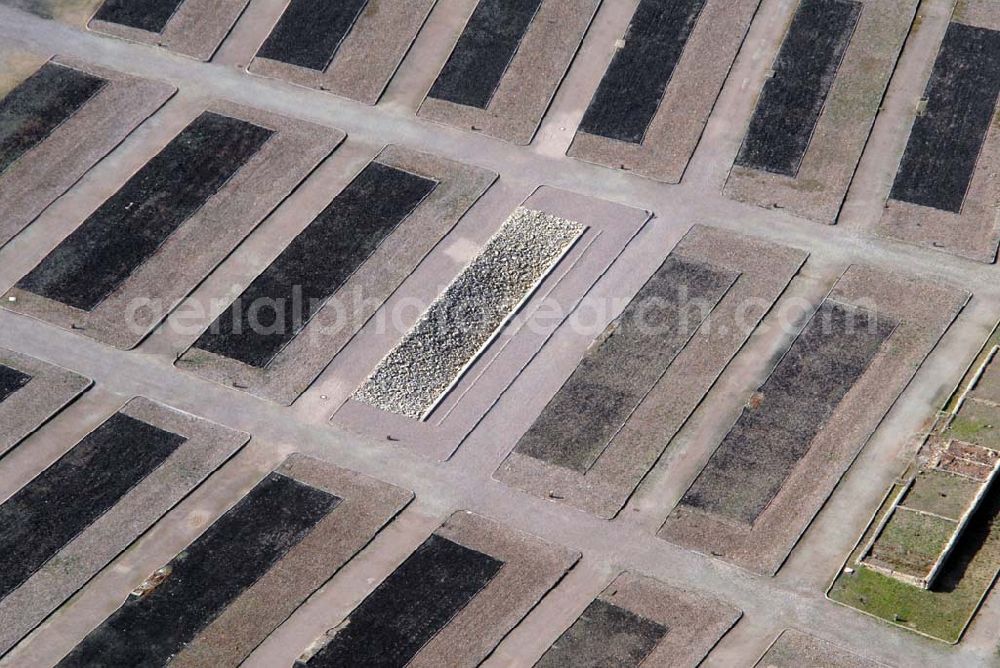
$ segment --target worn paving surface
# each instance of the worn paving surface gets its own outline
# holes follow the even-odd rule
[[[995,267],[876,235],[878,221],[907,137],[911,100],[919,98],[952,9],[946,0],[924,2],[920,29],[912,33],[836,227],[817,225],[783,211],[740,204],[721,195],[754,103],[797,4],[789,0],[763,0],[680,185],[670,187],[564,156],[634,7],[605,2],[529,147],[434,123],[414,113],[436,78],[473,7],[467,0],[441,0],[375,108],[244,71],[247,62],[223,44],[215,63],[202,63],[169,51],[83,31],[79,1],[13,3],[55,17],[78,17],[64,24],[6,6],[0,7],[0,38],[24,49],[76,59],[178,87],[187,111],[219,99],[348,132],[349,140],[317,170],[344,177],[358,172],[384,143],[394,143],[473,165],[501,175],[487,205],[509,213],[542,183],[656,213],[605,276],[627,302],[695,222],[725,233],[737,232],[810,254],[782,300],[728,367],[618,518],[609,522],[513,489],[490,478],[507,454],[471,438],[444,464],[378,436],[347,433],[328,421],[337,407],[329,398],[354,391],[327,371],[289,408],[184,373],[172,365],[219,313],[202,314],[186,337],[159,327],[133,351],[116,350],[77,332],[5,310],[0,313],[0,345],[93,379],[97,386],[5,456],[0,478],[7,497],[134,395],[142,395],[255,436],[252,442],[133,546],[93,578],[81,595],[4,660],[12,665],[55,639],[71,648],[143,578],[185,548],[291,451],[299,451],[415,492],[416,501],[249,657],[248,666],[287,665],[324,630],[310,619],[343,619],[455,510],[468,509],[583,555],[581,561],[492,652],[486,665],[532,665],[623,569],[722,601],[745,614],[708,654],[705,666],[750,665],[785,627],[803,627],[844,649],[891,665],[994,666],[1000,602],[990,596],[961,643],[953,647],[918,637],[828,601],[822,594],[912,449],[910,438],[956,382],[998,318],[1000,299]],[[852,262],[968,291],[975,296],[920,369],[775,577],[760,576],[655,538],[655,532],[728,430],[749,393],[759,386],[792,338],[781,319],[796,318],[799,326]],[[100,187],[88,203],[92,210],[110,194],[191,119],[191,113],[158,113],[90,174]],[[8,290],[70,230],[67,221],[52,217],[21,232],[0,254],[0,289]],[[252,279],[275,257],[274,243],[286,244],[292,235],[266,223],[227,258],[226,271],[239,267]],[[486,237],[463,232],[439,248],[454,255],[454,273],[474,256]],[[235,298],[228,285],[216,285],[211,296]],[[448,652],[446,638],[439,648],[425,647],[424,653]],[[534,122],[520,122],[521,132],[533,131]],[[191,279],[201,282],[210,266]]]

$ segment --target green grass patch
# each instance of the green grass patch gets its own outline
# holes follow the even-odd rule
[[[855,569],[852,574],[840,573],[827,593],[830,598],[899,626],[951,643],[957,642],[995,579],[1000,565],[1000,494],[995,486],[980,509],[976,512],[958,545],[946,563],[932,590],[923,590],[861,566],[857,562],[860,552],[902,488],[896,484],[846,564]]]

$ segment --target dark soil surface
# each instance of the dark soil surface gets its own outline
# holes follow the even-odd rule
[[[668,631],[666,627],[597,598],[587,608],[570,628],[562,635],[536,664],[534,668],[605,668],[609,666],[624,668],[636,668],[642,663]]]
[[[706,0],[641,0],[625,37],[625,46],[617,51],[583,118],[579,131],[631,143],[641,143],[656,112],[679,59]]]
[[[354,179],[244,292],[195,343],[195,347],[263,368],[298,334],[309,320],[375,250],[380,243],[404,220],[437,185],[434,181],[397,169],[373,162]]]
[[[303,539],[316,524],[330,513],[340,501],[338,497],[273,472],[167,566],[166,580],[144,596],[132,596],[111,616],[81,642],[59,665],[64,666],[103,666],[108,667],[163,666],[234,600],[261,577],[283,556]]]
[[[330,642],[308,661],[309,668],[329,668],[347,666],[405,666],[430,639],[445,627],[502,568],[503,562],[436,535],[432,535],[364,600],[343,624]]]
[[[924,94],[927,109],[916,118],[890,195],[892,199],[957,213],[961,211],[986,135],[994,116],[1000,85],[1000,32],[952,22],[947,31]]]
[[[663,374],[697,329],[737,278],[737,273],[720,271],[699,263],[668,258],[630,303],[597,345],[590,348],[584,358],[518,444],[516,450],[522,454],[580,472],[590,468],[642,399]]]
[[[326,0],[292,0],[272,32],[258,52],[256,56],[320,71],[326,70],[342,42],[367,4],[369,0],[340,0],[333,2]]]
[[[5,597],[40,568],[63,547],[113,506],[129,491],[163,463],[186,439],[120,413],[109,419],[0,506],[0,598]]]
[[[0,100],[0,174],[6,170],[28,151],[46,139],[58,126],[64,122],[100,91],[106,82],[102,79],[80,71],[53,63],[47,63]]]
[[[95,18],[102,21],[123,25],[159,34],[165,27],[169,20],[180,6],[184,0],[107,0],[98,11]]]
[[[19,390],[31,380],[31,376],[4,365],[0,364],[0,402],[4,401],[13,394]]]
[[[774,74],[765,84],[745,139],[735,162],[740,166],[790,176],[796,175],[861,13],[861,3],[844,0],[804,0],[797,11],[773,66]]]
[[[752,523],[776,495],[795,466],[808,451],[813,439],[850,389],[865,371],[895,327],[894,321],[826,300],[758,391],[759,402],[746,408],[683,498],[683,504],[746,523]]]
[[[237,119],[206,112],[193,122],[142,168],[114,195],[107,200],[18,284],[20,288],[85,311],[90,311],[122,284],[137,268],[153,254],[180,225],[203,206],[261,147],[273,131]]]
[[[463,105],[484,109],[488,105],[535,14],[543,0],[481,0],[429,93],[431,97]]]

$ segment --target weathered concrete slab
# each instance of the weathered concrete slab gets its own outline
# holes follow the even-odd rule
[[[0,210],[5,211],[0,223],[0,247],[9,241],[78,180],[91,167],[112,150],[140,123],[157,110],[176,91],[171,85],[137,78],[70,58],[57,57],[5,47],[0,53],[0,107],[12,114],[30,112],[32,130],[36,131],[43,121],[34,117],[42,108],[33,106],[44,95],[57,95],[55,88],[65,87],[65,80],[40,81],[47,70],[57,70],[97,80],[97,88],[80,104],[66,109],[55,124],[42,134],[35,134],[30,143],[20,142],[20,154],[0,168]],[[19,110],[5,108],[16,99]],[[8,123],[15,119],[5,113]],[[27,124],[29,116],[19,116]]]
[[[13,370],[28,378],[16,391],[6,393],[0,404],[0,455],[7,452],[91,386],[92,381],[72,372],[13,351],[0,349],[0,366]]]
[[[344,259],[333,254],[353,247],[350,235],[357,234],[354,207],[363,212],[374,211],[380,200],[389,200],[397,195],[394,184],[365,177],[365,191],[356,193],[350,184],[332,199],[323,192],[325,207],[310,218],[313,211],[289,204],[276,210],[270,222],[306,227],[253,282],[245,286],[238,300],[243,315],[257,298],[286,299],[283,306],[291,310],[281,329],[287,339],[275,352],[267,337],[255,337],[253,328],[243,328],[240,336],[231,333],[231,322],[224,325],[228,345],[244,348],[243,341],[262,339],[270,358],[264,365],[252,364],[235,353],[227,354],[219,347],[223,341],[204,332],[177,362],[178,367],[222,383],[247,389],[251,393],[286,404],[292,403],[319,374],[496,179],[495,173],[391,145],[383,150],[351,183],[361,186],[361,177],[373,169],[391,169],[387,176],[397,173],[428,181],[429,191],[394,219],[395,223],[380,233],[378,239],[356,241],[361,248],[353,270],[329,290],[300,295],[299,316],[295,316],[295,294],[276,293],[275,281],[292,279],[293,287],[314,283],[317,272],[305,267],[305,252],[321,267],[343,272]],[[305,315],[305,300],[319,298],[320,307]],[[217,317],[246,319],[231,312],[236,303]],[[318,190],[324,186],[312,180],[303,187]],[[332,235],[324,243],[312,238],[319,234]],[[293,263],[282,270],[283,263]]]
[[[655,5],[663,5],[666,13],[674,4],[650,0],[630,1],[636,8],[633,23],[622,38],[625,45],[607,44],[609,66],[568,151],[568,156],[610,167],[624,169],[662,182],[679,183],[701,137],[707,121],[759,5],[759,0],[707,0],[690,9],[698,12],[689,34],[675,33],[677,21],[673,15],[664,14],[662,18],[652,11]],[[585,122],[603,95],[631,106],[630,95],[651,87],[650,99],[659,91],[640,141],[627,141],[603,135]],[[653,72],[641,66],[640,54],[662,67],[662,49],[658,43],[665,34],[671,34],[679,50],[674,67]],[[638,22],[664,21],[660,26],[644,26]]]
[[[263,639],[373,538],[412,498],[412,493],[344,469],[301,455],[292,455],[175,558],[152,575],[117,610],[88,634],[58,665],[91,665],[93,661],[160,664],[168,657],[171,666],[237,666]],[[178,621],[172,625],[158,623],[165,615]],[[221,559],[235,562],[228,568],[215,562]],[[229,579],[213,582],[220,572]],[[182,614],[171,614],[178,605]]]
[[[827,303],[864,311],[869,317],[840,322],[819,312],[771,373],[772,379],[783,375],[783,367],[797,364],[804,374],[821,362],[807,354],[800,359],[796,343],[809,339],[810,327],[823,336],[829,331],[856,331],[874,315],[878,322],[896,325],[856,380],[829,413],[816,408],[832,385],[807,395],[805,388],[788,387],[787,392],[803,391],[803,396],[768,396],[769,380],[748,400],[743,414],[662,526],[659,536],[682,546],[726,559],[752,571],[774,575],[849,466],[926,357],[970,297],[961,290],[853,265],[844,273],[827,298]],[[765,480],[771,480],[758,467],[768,467],[785,456],[782,443],[801,434],[810,439],[807,450],[782,475],[778,485],[758,494]],[[777,415],[771,415],[772,406],[779,407],[801,403],[806,418],[784,425]],[[736,465],[733,452],[750,454],[759,450],[761,455]],[[821,428],[812,436],[811,422],[818,420]],[[750,424],[760,424],[760,431],[745,432]],[[744,447],[733,449],[733,443],[745,441]],[[868,331],[883,332],[882,323]],[[839,363],[832,359],[828,362],[839,370]]]
[[[255,74],[282,79],[373,105],[377,102],[408,51],[437,0],[385,0],[363,3],[360,12],[337,43],[324,31],[309,31],[302,23],[317,21],[309,0],[295,0],[289,3],[252,3],[226,45],[234,53],[247,53],[248,71]],[[268,38],[261,44],[260,33],[268,31]],[[340,4],[321,3],[332,8]]]
[[[330,620],[337,625],[305,652],[298,663],[310,667],[341,665],[346,656],[355,661],[372,647],[365,639],[385,643],[377,656],[388,657],[408,666],[477,666],[505,636],[579,559],[579,554],[507,528],[495,522],[468,512],[458,512],[451,516],[419,549],[380,584],[345,620]],[[422,616],[422,610],[442,609],[445,603],[452,614],[433,617],[434,628],[424,629],[412,619]],[[477,579],[480,587],[468,587],[469,579]]]
[[[1000,197],[1000,181],[997,174],[1000,163],[1000,125],[996,124],[997,81],[988,74],[995,71],[1000,27],[1000,8],[987,0],[971,0],[957,5],[935,61],[928,58],[925,70],[926,87],[920,100],[913,100],[912,123],[907,144],[900,155],[895,183],[886,193],[885,208],[878,226],[881,235],[915,244],[936,248],[981,262],[994,263],[1000,238],[1000,228],[995,213]],[[935,190],[941,190],[938,205],[932,206]]]
[[[773,75],[764,85],[741,148],[726,184],[725,193],[729,197],[761,206],[781,208],[820,223],[835,224],[916,11],[917,0],[802,0],[773,67]],[[837,41],[816,38],[832,36],[832,20],[839,28]],[[808,64],[821,62],[828,67],[822,72],[812,72]],[[809,76],[822,78],[821,86]]]
[[[161,46],[203,61],[210,60],[245,8],[249,0],[173,0],[167,2],[135,0],[105,0],[88,23],[89,30],[137,42]]]
[[[795,629],[787,629],[778,636],[758,662],[755,664],[756,668],[795,668],[809,665],[833,668],[885,668],[886,664],[865,658],[827,641]]]
[[[571,62],[598,7],[600,0],[542,0],[535,11],[531,11],[537,0],[506,5],[493,0],[479,0],[462,35],[457,37],[456,47],[417,113],[422,118],[480,132],[517,144],[530,144],[539,124]],[[513,35],[514,50],[508,62],[495,62],[502,49],[489,40],[501,31],[490,27],[493,20],[506,30],[515,20],[506,13],[518,13],[531,17],[524,33]],[[487,79],[481,92],[463,98],[451,89],[460,82],[480,77]],[[474,104],[465,104],[454,101],[459,99]],[[467,73],[465,66],[473,66]]]
[[[705,596],[666,585],[654,579],[626,572],[618,576],[562,635],[536,664],[536,668],[560,668],[565,666],[598,667],[611,666],[668,665],[682,668],[698,666],[720,638],[743,616],[740,610]]]
[[[178,439],[161,464],[111,501],[109,508],[58,549],[56,553],[0,601],[0,653],[5,652],[29,632],[249,440],[249,435],[234,431],[142,398],[136,398],[126,404],[116,415],[150,430]],[[31,465],[37,468],[36,478],[21,489],[29,490],[40,477],[73,458],[78,447],[97,447],[86,440],[97,438],[103,427],[99,427],[78,444],[69,445],[55,462],[32,460]],[[25,502],[29,499],[8,484],[2,492],[6,502]],[[113,477],[96,481],[92,488],[95,498],[117,481]],[[80,497],[62,500],[67,518],[72,514],[77,503],[90,500]],[[28,504],[23,510],[45,515],[48,511]],[[16,480],[21,473],[10,469],[3,477],[7,480]],[[114,439],[116,435],[112,433],[101,436]],[[110,441],[108,447],[122,447]],[[100,476],[104,470],[90,472]],[[106,421],[104,431],[112,426]],[[45,491],[35,485],[37,492]],[[123,449],[119,456],[127,456]]]
[[[693,263],[730,277],[726,290],[712,300],[706,300],[693,284],[684,281],[670,287],[690,302],[688,308],[667,319],[649,318],[650,306],[636,306],[654,335],[648,347],[659,346],[668,336],[682,330],[681,347],[663,370],[646,385],[624,420],[607,424],[608,434],[600,439],[589,465],[580,470],[532,455],[532,451],[565,447],[565,437],[555,433],[530,435],[539,422],[562,392],[559,384],[576,374],[576,360],[597,354],[605,337],[616,336],[620,321],[616,313],[606,313],[612,322],[600,321],[599,328],[561,328],[501,400],[475,434],[511,453],[493,477],[539,496],[556,499],[607,519],[616,515],[712,385],[798,271],[807,256],[801,252],[702,227],[694,227],[675,248],[667,261]],[[590,425],[585,434],[594,434],[593,415],[578,417],[573,412],[607,412],[606,401],[597,401],[593,407],[577,402],[568,403],[556,421],[572,429],[578,422]],[[580,308],[596,307],[608,297],[603,292],[593,294]],[[625,372],[622,364],[614,364],[626,377],[635,378],[637,374]],[[526,438],[544,441],[527,448]],[[604,292],[615,288],[605,284]]]
[[[49,240],[50,253],[4,297],[3,307],[77,331],[108,344],[127,349],[135,346],[192,289],[342,141],[342,132],[219,101],[205,107],[202,102],[171,109],[180,138],[166,136],[161,144],[142,146],[143,157],[134,156],[136,173],[129,172],[130,164],[119,164],[94,172],[56,206],[50,208],[38,223],[62,234]],[[206,199],[192,200],[192,193],[183,193],[186,218],[173,220],[176,231],[168,231],[153,247],[140,226],[153,211],[176,217],[176,209],[159,209],[155,196],[188,187],[166,180],[159,190],[147,192],[139,179],[150,178],[171,158],[175,146],[188,151],[184,132],[210,117],[237,121],[268,135],[240,168]],[[135,243],[113,235],[118,221],[129,223],[137,236]],[[99,294],[77,295],[81,290],[88,292],[90,279],[110,273]],[[127,265],[116,257],[145,244],[144,256]],[[132,212],[134,190],[142,195],[146,208]],[[188,166],[197,172],[204,162]]]

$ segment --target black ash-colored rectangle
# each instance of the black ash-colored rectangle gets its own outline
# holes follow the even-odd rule
[[[579,129],[587,133],[630,143],[641,143],[662,99],[669,82],[706,0],[642,0],[637,8],[625,37],[625,44],[616,53],[584,116]]]
[[[102,21],[139,29],[154,33],[162,32],[169,20],[180,6],[184,0],[106,0],[97,13],[95,19]]]
[[[27,384],[31,380],[31,376],[22,372],[7,366],[0,364],[0,402],[4,401]]]
[[[861,309],[826,301],[810,321],[761,387],[752,404],[745,409],[682,500],[683,504],[745,523],[752,523],[775,497],[794,468],[807,453],[813,440],[848,392],[863,374],[895,327],[894,321]]]
[[[796,13],[773,66],[773,74],[765,84],[736,162],[740,166],[793,177],[797,174],[819,118],[862,11],[862,3],[846,0],[803,0]]]
[[[570,628],[566,630],[536,664],[534,668],[605,668],[611,666],[619,668],[637,668],[648,656],[669,630],[664,626],[597,598],[587,608]]]
[[[241,594],[261,578],[341,502],[338,497],[273,472],[166,566],[166,580],[142,597],[132,596],[60,662],[59,666],[130,668],[134,666],[164,666]]]
[[[46,64],[8,93],[0,102],[0,173],[4,172],[22,156],[43,141],[59,126],[86,104],[106,84],[105,80],[86,73],[50,62]]]
[[[591,467],[643,398],[660,378],[700,325],[737,279],[738,274],[715,269],[707,265],[671,257],[667,259],[628,305],[616,321],[588,351],[584,358],[516,446],[518,453],[582,473]]]
[[[340,0],[334,3],[327,0],[291,0],[275,27],[258,52],[256,56],[315,70],[323,71],[329,66],[341,44],[351,30],[358,17],[367,5],[368,0]]]
[[[261,147],[271,135],[272,131],[241,120],[206,112],[188,126],[129,180],[119,191],[110,197],[18,284],[20,288],[79,309],[90,311],[115,290],[175,232],[180,225],[203,206]]]
[[[893,199],[960,214],[985,139],[995,114],[1000,84],[1000,32],[951,22],[947,31],[924,94],[926,108],[915,120],[890,196]]]
[[[61,549],[111,508],[126,494],[166,460],[187,439],[120,413],[110,418],[48,468],[33,479],[0,506],[0,599],[5,597],[30,577]]]
[[[302,329],[309,320],[367,259],[377,247],[436,187],[436,182],[374,161],[366,167],[291,243],[195,343],[196,348],[215,353],[260,368],[265,367]]]
[[[444,628],[492,579],[503,565],[501,561],[436,535],[431,536],[361,603],[341,626],[339,632],[305,664],[311,668],[330,668],[346,666],[405,666],[429,640]]]
[[[484,109],[489,104],[520,44],[542,0],[480,0],[449,58],[429,92],[430,97],[462,105]]]

